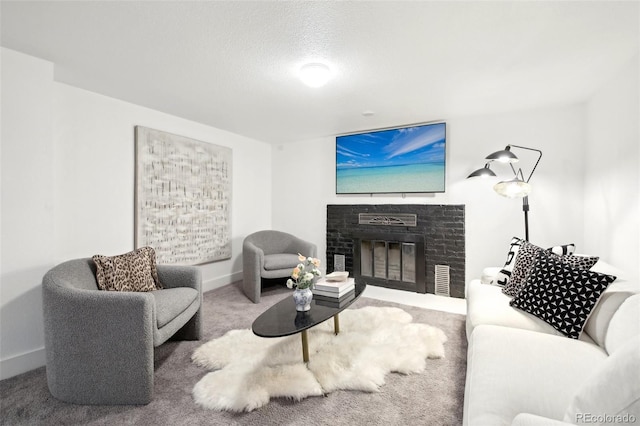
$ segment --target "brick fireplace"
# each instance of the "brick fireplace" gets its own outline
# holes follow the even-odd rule
[[[441,289],[443,270],[448,272],[448,291],[451,297],[464,298],[465,260],[464,205],[441,205],[386,204],[382,205],[327,205],[327,272],[334,271],[334,255],[344,256],[344,269],[357,279],[368,284],[422,293],[436,293],[436,288]],[[436,269],[439,273],[436,280]]]

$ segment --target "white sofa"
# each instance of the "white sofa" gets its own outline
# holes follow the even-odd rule
[[[542,320],[508,305],[510,297],[503,294],[500,287],[474,280],[466,287],[468,352],[463,424],[471,426],[517,425],[618,424],[640,424],[640,296],[638,283],[620,279],[613,282],[602,295],[592,312],[578,340],[566,337]],[[598,272],[611,273],[611,268],[600,262],[591,269]]]

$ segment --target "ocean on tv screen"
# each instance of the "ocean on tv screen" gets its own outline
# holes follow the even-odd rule
[[[337,193],[387,193],[404,192],[408,193],[431,192],[444,192],[444,163],[438,164],[416,164],[412,165],[343,169],[337,171]]]

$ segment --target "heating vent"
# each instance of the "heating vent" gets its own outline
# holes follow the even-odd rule
[[[450,296],[450,267],[447,265],[435,265],[435,294],[443,296]]]
[[[334,271],[339,271],[341,272],[345,271],[345,255],[338,254],[334,254]]]

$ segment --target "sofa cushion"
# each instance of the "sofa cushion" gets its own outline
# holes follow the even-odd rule
[[[519,308],[534,315],[548,323],[568,337],[577,339],[580,335],[589,315],[596,304],[600,296],[611,282],[616,278],[612,276],[598,273],[571,266],[560,260],[558,256],[542,251],[532,269],[528,280],[524,287],[510,303],[511,306]]]
[[[157,328],[160,329],[170,322],[189,307],[198,297],[198,291],[192,288],[185,287],[172,288],[154,291],[150,294],[154,295]]]
[[[296,267],[300,262],[297,254],[282,253],[280,254],[276,254],[264,255],[264,270],[271,270],[292,269]]]
[[[467,331],[467,337],[470,337],[473,330],[480,325],[496,325],[510,327],[527,330],[556,335],[563,335],[560,332],[544,321],[530,314],[519,309],[514,308],[509,305],[511,298],[501,292],[501,287],[483,284],[478,280],[473,280],[468,284],[466,289],[467,313],[466,323]],[[581,336],[581,340],[592,341],[586,336]]]
[[[583,334],[587,334],[593,339],[595,343],[604,348],[607,334],[611,319],[622,303],[628,298],[634,294],[640,292],[640,288],[629,281],[620,281],[619,276],[603,293],[590,315],[585,325]]]
[[[130,291],[143,292],[163,289],[157,274],[155,251],[150,247],[143,247],[121,255],[113,256],[94,255],[92,258],[96,266],[96,278],[98,286],[101,290],[116,291]]]
[[[638,377],[640,370],[640,335],[636,335],[634,338],[627,340],[625,344],[608,357],[601,365],[596,368],[574,397],[564,416],[565,421],[579,424],[594,423],[591,419],[597,419],[599,423],[624,423],[623,419],[633,417],[640,420],[640,381]]]
[[[517,414],[524,412],[561,420],[573,397],[584,384],[590,372],[597,368],[608,357],[603,349],[593,344],[541,333],[499,326],[481,325],[474,329],[470,339],[468,349],[464,409],[464,424],[478,426],[510,425]]]

